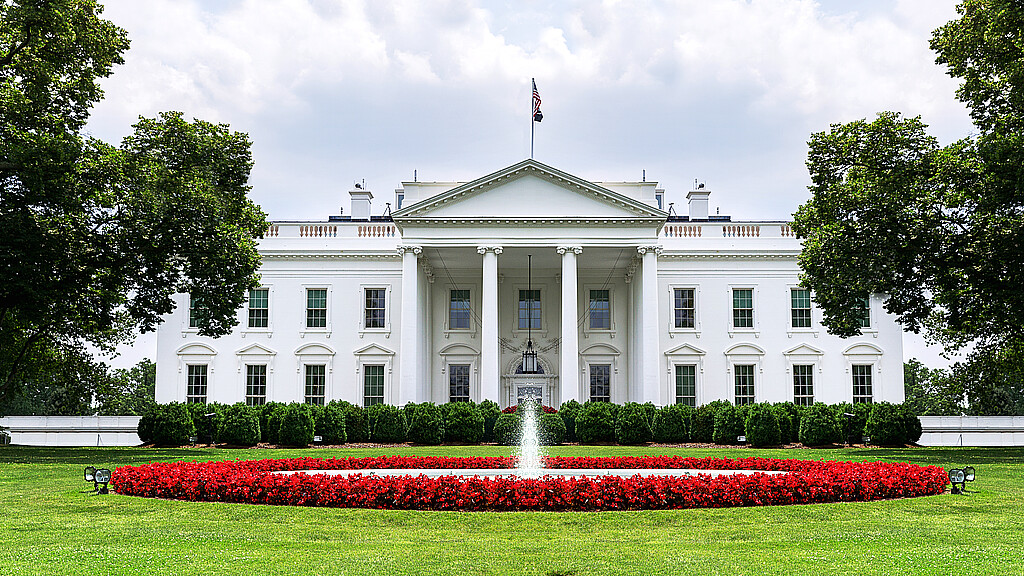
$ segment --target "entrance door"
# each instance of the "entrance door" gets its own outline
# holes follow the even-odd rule
[[[536,402],[542,404],[544,403],[543,385],[535,384],[529,383],[531,384],[525,384],[517,385],[516,398],[517,396],[517,405],[522,403],[527,398],[532,398]]]

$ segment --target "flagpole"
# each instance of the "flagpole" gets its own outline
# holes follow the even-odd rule
[[[531,112],[529,116],[530,120],[531,128],[531,145],[530,158],[533,159],[534,155],[534,136],[535,124],[533,108],[533,86],[535,86],[535,78],[531,78]]]

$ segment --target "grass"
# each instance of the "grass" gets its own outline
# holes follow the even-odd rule
[[[879,502],[703,510],[579,513],[468,513],[327,509],[165,501],[83,493],[82,468],[89,464],[109,467],[160,460],[213,460],[277,458],[305,455],[346,457],[388,454],[475,456],[509,454],[508,447],[417,447],[381,449],[266,450],[0,447],[0,576],[51,574],[458,574],[590,575],[619,574],[771,575],[776,574],[974,574],[1024,575],[1024,448],[988,448],[858,449],[821,451],[599,447],[552,448],[556,455],[672,455],[902,461],[951,467],[972,464],[977,470],[976,493]]]

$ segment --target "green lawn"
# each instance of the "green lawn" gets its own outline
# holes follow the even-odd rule
[[[784,450],[711,450],[574,446],[551,449],[556,455],[673,455],[903,461],[947,467],[971,464],[977,468],[976,493],[881,502],[675,511],[576,513],[469,513],[378,511],[177,502],[83,493],[82,468],[89,464],[109,467],[160,460],[212,460],[276,458],[304,455],[345,457],[388,454],[473,456],[509,454],[509,448],[479,447],[270,451],[0,447],[0,576],[50,574],[578,574],[681,574],[704,575],[815,574],[907,574],[1024,575],[1024,449],[998,448],[804,451]]]

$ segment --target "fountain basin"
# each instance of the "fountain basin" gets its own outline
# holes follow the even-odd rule
[[[522,478],[527,479],[550,478],[598,478],[612,476],[623,478],[639,477],[687,477],[705,475],[713,478],[738,474],[747,475],[758,473],[771,475],[789,473],[785,471],[682,469],[659,468],[649,469],[624,468],[564,469],[539,469],[536,474],[526,474],[516,469],[424,469],[409,468],[405,469],[369,469],[279,471],[277,475],[305,474],[313,475],[322,474],[328,475],[394,477],[406,476],[436,478],[446,477],[469,478]]]

